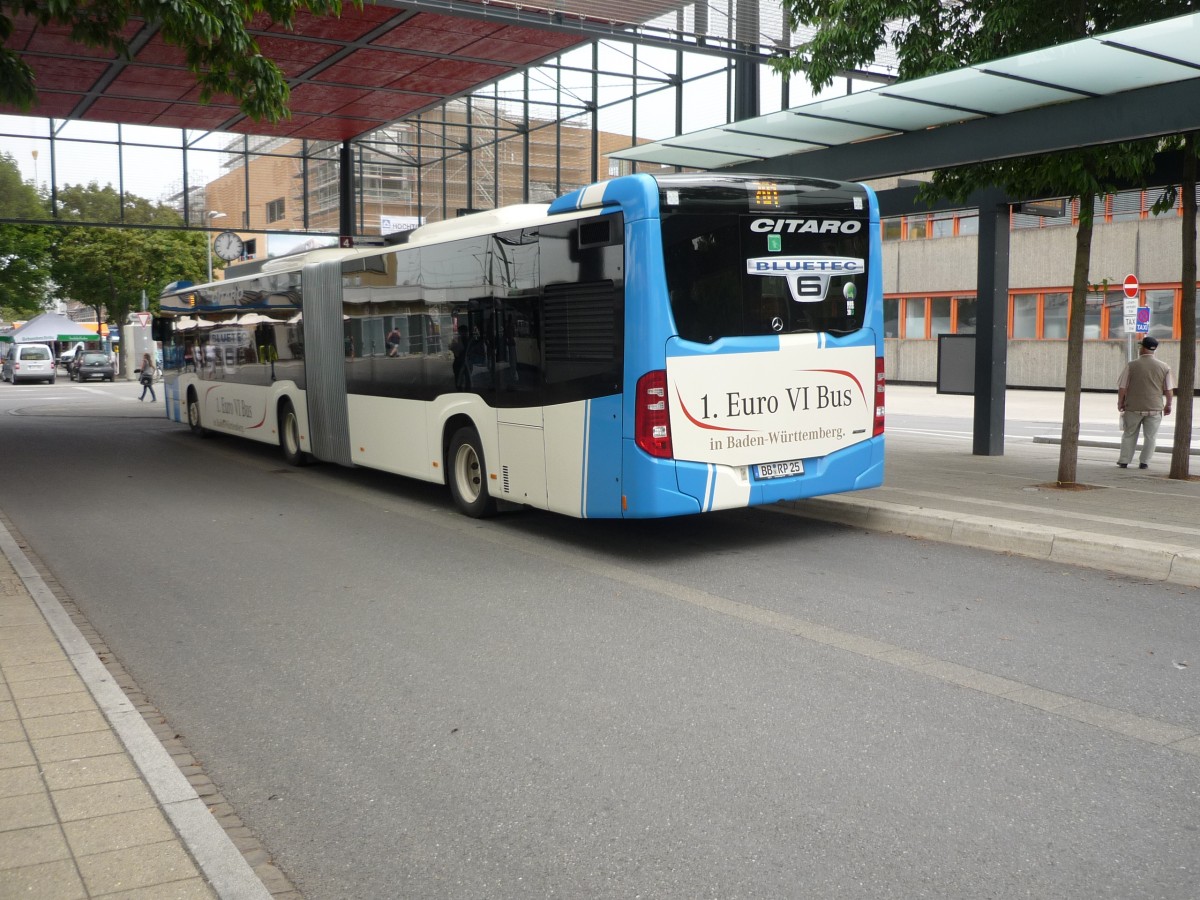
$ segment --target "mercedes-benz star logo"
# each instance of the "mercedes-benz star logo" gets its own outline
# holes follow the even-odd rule
[[[772,319],[771,326],[774,332],[778,333],[783,330],[783,322],[781,318],[777,316]]]

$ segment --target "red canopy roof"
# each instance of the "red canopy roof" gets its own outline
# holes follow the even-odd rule
[[[209,105],[200,105],[194,76],[185,68],[183,51],[164,42],[154,29],[139,19],[129,22],[126,35],[133,51],[131,61],[118,59],[109,52],[72,43],[67,28],[39,26],[26,16],[15,16],[13,38],[7,42],[35,72],[39,104],[28,112],[0,105],[0,113],[338,141],[351,139],[587,41],[583,34],[520,26],[494,20],[457,17],[369,3],[361,9],[347,7],[340,19],[299,13],[294,30],[286,31],[264,19],[251,25],[263,53],[280,65],[292,88],[291,118],[274,125],[249,120],[239,111],[235,97],[215,97]]]

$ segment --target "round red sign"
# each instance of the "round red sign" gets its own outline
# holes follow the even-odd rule
[[[1136,298],[1139,294],[1139,282],[1135,275],[1131,274],[1126,276],[1123,283],[1123,288],[1125,296],[1131,298]]]

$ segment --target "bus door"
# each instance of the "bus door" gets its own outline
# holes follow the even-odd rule
[[[467,355],[475,385],[481,383],[476,374],[479,358],[486,359],[483,387],[474,388],[496,411],[500,482],[495,496],[519,503],[545,507],[547,494],[546,453],[543,423],[542,364],[537,324],[538,298],[534,296],[495,298],[489,308],[472,311],[472,339],[476,318],[479,322],[483,346],[472,359],[469,344]]]

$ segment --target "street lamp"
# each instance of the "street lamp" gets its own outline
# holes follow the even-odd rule
[[[210,234],[207,240],[207,282],[211,283],[213,279],[212,248],[212,237]],[[209,223],[213,220],[225,217],[225,213],[217,211],[208,211],[206,215]]]

